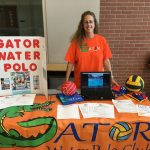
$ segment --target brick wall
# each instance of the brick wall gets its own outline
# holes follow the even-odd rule
[[[150,96],[150,68],[148,68],[148,62],[150,62],[150,0],[100,0],[100,34],[101,34],[106,37],[107,41],[108,41],[113,54],[113,59],[111,60],[113,73],[117,81],[120,85],[124,85],[125,82],[128,76],[135,74],[139,75],[144,79],[145,83],[145,88],[146,94]]]

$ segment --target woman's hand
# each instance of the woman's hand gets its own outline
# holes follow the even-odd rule
[[[114,77],[111,77],[111,81],[112,85],[114,85],[119,86],[119,85],[114,79]]]

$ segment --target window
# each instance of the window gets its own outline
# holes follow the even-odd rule
[[[0,0],[0,21],[1,19],[0,28],[0,36],[44,36],[43,20],[42,5],[42,0],[4,0]]]

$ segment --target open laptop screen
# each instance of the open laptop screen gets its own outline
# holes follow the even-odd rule
[[[110,87],[111,83],[110,78],[111,80],[111,73],[109,72],[82,72],[81,75],[81,88],[99,88],[106,87]]]
[[[84,98],[86,100],[112,100],[110,99],[114,98],[114,96],[111,90],[111,73],[109,72],[82,72],[81,75],[81,94]]]

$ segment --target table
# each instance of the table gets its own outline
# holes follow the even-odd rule
[[[39,103],[42,105],[34,105],[34,107],[22,106],[24,107],[14,107],[11,111],[6,109],[0,111],[0,117],[1,121],[0,126],[0,150],[149,150],[150,148],[150,117],[139,117],[137,114],[119,113],[115,110],[115,119],[97,118],[84,119],[80,113],[80,119],[72,119],[58,120],[56,119],[57,111],[57,105],[61,105],[59,101],[54,94],[53,96],[49,96],[49,100],[47,102],[44,96],[36,96],[35,103]],[[48,111],[48,107],[43,105],[49,104],[49,102],[55,102],[51,104],[52,111]],[[147,100],[140,104],[150,105],[150,102]],[[111,103],[111,101],[102,101],[102,103]],[[36,110],[40,108],[42,110]],[[124,99],[126,98],[120,97]]]

